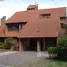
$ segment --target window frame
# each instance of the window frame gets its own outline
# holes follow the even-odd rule
[[[49,18],[51,15],[51,13],[47,13],[45,14],[40,14],[40,17],[44,18],[43,17]]]
[[[6,24],[7,26],[8,31],[19,31],[19,24],[13,24],[15,23],[11,24]]]

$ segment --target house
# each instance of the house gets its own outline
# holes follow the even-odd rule
[[[15,38],[16,42],[16,45],[13,45],[11,48],[11,50],[28,51],[44,51],[48,49],[48,47],[52,46],[56,46],[57,44],[57,38],[64,35],[65,33],[66,35],[66,29],[62,26],[65,26],[63,25],[67,23],[66,14],[66,7],[57,8],[45,9],[38,9],[38,5],[29,5],[26,11],[21,11],[17,12],[13,15],[7,20],[6,21],[6,17],[1,18],[1,22],[0,35],[0,41],[2,38],[2,42],[5,38],[10,37],[11,37]]]

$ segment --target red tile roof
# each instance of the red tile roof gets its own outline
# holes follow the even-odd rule
[[[49,13],[53,14],[51,15],[55,17],[56,16],[60,17],[65,15],[65,11],[66,11],[65,7],[61,8],[56,8],[52,9],[54,8],[50,9],[46,9],[36,10],[24,11],[17,12],[5,22],[8,23],[12,23],[25,22],[29,22],[27,21],[31,20],[39,18],[39,15],[45,13],[43,14]],[[31,18],[32,18],[33,19],[31,19]]]
[[[21,38],[25,38],[29,37],[27,38],[40,37],[58,37],[59,32],[58,32],[60,28],[60,22],[59,24],[60,20],[55,18],[50,19],[52,18],[48,19],[43,19],[45,20],[41,19],[37,20],[37,22],[35,21],[36,22],[31,22],[27,23],[27,24],[21,32],[19,36]]]
[[[60,25],[60,17],[61,17],[65,16],[66,12],[66,8],[64,7],[62,8],[56,8],[52,9],[54,8],[50,9],[46,9],[36,10],[25,11],[17,12],[10,18],[5,22],[8,23],[19,23],[22,22],[20,23],[24,22],[28,22],[19,34],[18,37],[22,38],[33,37],[57,37],[59,33]],[[46,13],[51,13],[51,16],[48,18],[41,18],[40,15],[43,14],[48,14]],[[13,34],[10,35],[13,36]]]

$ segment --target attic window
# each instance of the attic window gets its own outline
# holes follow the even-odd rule
[[[51,16],[51,14],[49,13],[47,14],[41,14],[40,17],[47,17],[47,18]]]

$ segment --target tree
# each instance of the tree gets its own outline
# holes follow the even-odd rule
[[[60,39],[59,37],[58,43],[58,47],[57,45],[58,51],[57,56],[61,58],[65,58],[66,60],[67,56],[67,35],[62,36]]]

